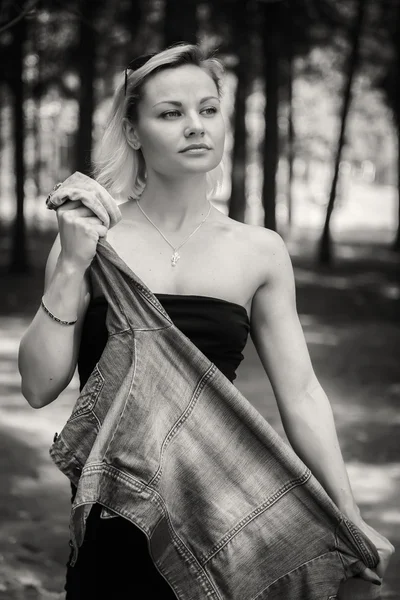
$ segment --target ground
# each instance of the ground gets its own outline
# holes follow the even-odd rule
[[[312,258],[314,253],[313,232],[302,229],[288,243],[295,266],[298,308],[315,371],[333,406],[339,438],[355,494],[365,520],[389,538],[395,546],[400,547],[400,474],[399,417],[400,379],[398,360],[400,353],[400,325],[398,268],[400,257],[389,250],[386,232],[348,232],[337,246],[336,267],[332,270],[316,269]],[[20,393],[20,379],[16,363],[19,341],[39,304],[43,281],[43,259],[54,236],[30,236],[31,259],[36,268],[27,276],[3,275],[3,292],[0,296],[0,432],[0,600],[52,600],[61,598],[68,551],[68,535],[69,487],[66,479],[51,462],[48,451],[55,432],[61,429],[77,395],[77,377],[53,405],[37,411],[31,409]],[[279,432],[283,433],[274,397],[253,345],[249,340],[235,384]],[[381,598],[400,599],[400,553],[398,549],[387,572]]]

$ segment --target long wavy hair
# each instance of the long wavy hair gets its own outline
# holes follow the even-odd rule
[[[207,71],[216,84],[219,97],[222,93],[222,81],[224,70],[222,63],[211,54],[205,52],[197,45],[181,43],[170,47],[153,55],[141,66],[134,70],[126,70],[115,92],[109,116],[102,136],[95,149],[93,160],[93,174],[96,180],[108,190],[111,195],[136,198],[140,196],[146,184],[146,166],[141,150],[134,150],[128,143],[123,128],[123,119],[127,116],[133,123],[137,117],[137,106],[142,96],[143,86],[151,76],[162,70],[188,64],[193,64]],[[207,198],[212,197],[219,189],[222,183],[223,173],[222,163],[207,173]]]

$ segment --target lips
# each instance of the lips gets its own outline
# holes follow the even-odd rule
[[[210,150],[210,148],[208,145],[204,144],[193,144],[188,146],[179,152],[185,152],[192,149],[206,149]]]

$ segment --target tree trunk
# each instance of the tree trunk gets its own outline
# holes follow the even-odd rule
[[[79,107],[78,127],[76,136],[75,147],[75,169],[90,176],[91,170],[92,134],[93,124],[94,100],[94,83],[96,67],[96,48],[97,38],[95,30],[90,24],[95,22],[96,13],[98,9],[93,1],[81,0],[80,7],[82,18],[79,23],[79,54],[80,58],[79,67],[79,74],[80,84],[78,97]]]
[[[250,6],[248,1],[244,0],[235,5],[234,24],[234,32],[237,43],[238,64],[236,69],[237,83],[235,94],[234,119],[234,140],[232,154],[232,174],[231,178],[232,184],[229,206],[229,217],[241,222],[245,222],[246,196],[246,179],[245,175],[246,169],[246,147],[247,135],[245,119],[246,115],[246,102],[249,90],[250,78],[250,45],[252,21],[249,17]]]
[[[394,105],[395,119],[397,130],[397,138],[398,142],[397,147],[397,175],[398,215],[397,231],[393,247],[395,251],[400,252],[400,93],[399,84],[394,83]],[[396,51],[394,71],[395,73],[399,73],[400,61],[400,7],[397,7],[397,18],[396,23],[397,25],[394,34],[394,46]]]
[[[330,223],[335,203],[336,195],[342,151],[344,144],[347,121],[352,95],[352,88],[354,77],[359,61],[359,48],[363,22],[366,11],[367,0],[357,0],[357,13],[354,25],[352,40],[352,47],[348,62],[346,78],[346,83],[341,118],[341,125],[334,166],[334,171],[324,226],[318,249],[318,262],[322,265],[330,265],[332,262],[332,244],[330,232]]]
[[[292,226],[293,192],[293,171],[295,154],[294,153],[295,133],[294,128],[293,105],[293,81],[294,77],[293,68],[294,57],[293,46],[293,37],[294,33],[292,21],[292,8],[290,4],[288,6],[287,22],[288,34],[287,44],[288,58],[288,133],[287,140],[288,148],[287,152],[288,166],[287,197],[287,223],[289,230]]]
[[[26,232],[26,228],[24,216],[24,191],[25,173],[24,150],[25,131],[24,114],[24,91],[23,76],[24,44],[26,37],[26,21],[23,17],[14,27],[12,31],[13,36],[13,40],[11,52],[11,60],[14,66],[11,87],[14,98],[12,109],[13,113],[14,161],[15,179],[16,201],[16,217],[13,226],[12,235],[11,260],[9,269],[11,273],[25,273],[29,271],[27,255]]]
[[[264,58],[266,101],[265,114],[264,168],[263,195],[264,217],[264,226],[275,231],[276,227],[276,175],[278,163],[278,115],[279,93],[279,40],[281,8],[280,3],[272,4],[266,3],[263,10],[264,14],[264,33],[263,37],[264,47]]]
[[[400,118],[396,119],[397,127],[398,152],[397,159],[397,190],[398,202],[397,207],[398,211],[397,216],[398,219],[396,236],[393,247],[395,251],[400,252]],[[398,108],[400,112],[400,105]],[[400,104],[399,100],[398,103]]]
[[[164,27],[164,43],[165,47],[169,46],[178,42],[196,43],[197,39],[197,8],[198,0],[165,0]]]
[[[34,105],[34,114],[32,126],[34,141],[34,160],[32,177],[35,183],[36,195],[39,196],[42,190],[41,181],[41,167],[42,163],[41,156],[42,152],[41,125],[41,119],[40,115],[41,109],[41,94],[36,99],[32,93],[32,98]],[[32,25],[34,29],[32,36],[33,51],[36,55],[38,60],[37,65],[36,78],[35,83],[41,88],[42,72],[42,67],[43,55],[41,45],[41,24],[36,15]]]

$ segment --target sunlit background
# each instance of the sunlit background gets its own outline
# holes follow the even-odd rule
[[[316,373],[331,401],[342,448],[357,501],[366,520],[398,545],[400,541],[400,412],[399,234],[400,28],[399,0],[72,0],[0,1],[1,92],[0,97],[0,248],[1,287],[0,300],[0,599],[60,599],[68,553],[69,486],[48,458],[48,448],[70,412],[78,391],[77,375],[56,403],[34,412],[21,395],[17,358],[19,341],[39,306],[46,258],[56,235],[56,213],[45,208],[45,198],[54,185],[76,170],[89,174],[91,153],[101,134],[115,85],[131,58],[180,41],[199,42],[204,48],[216,50],[226,69],[222,108],[227,123],[223,186],[212,203],[235,220],[275,229],[283,236],[292,256],[296,277],[298,310]],[[273,426],[284,435],[273,394],[250,338],[235,384]],[[400,599],[400,557],[396,554],[387,573],[381,597]]]

